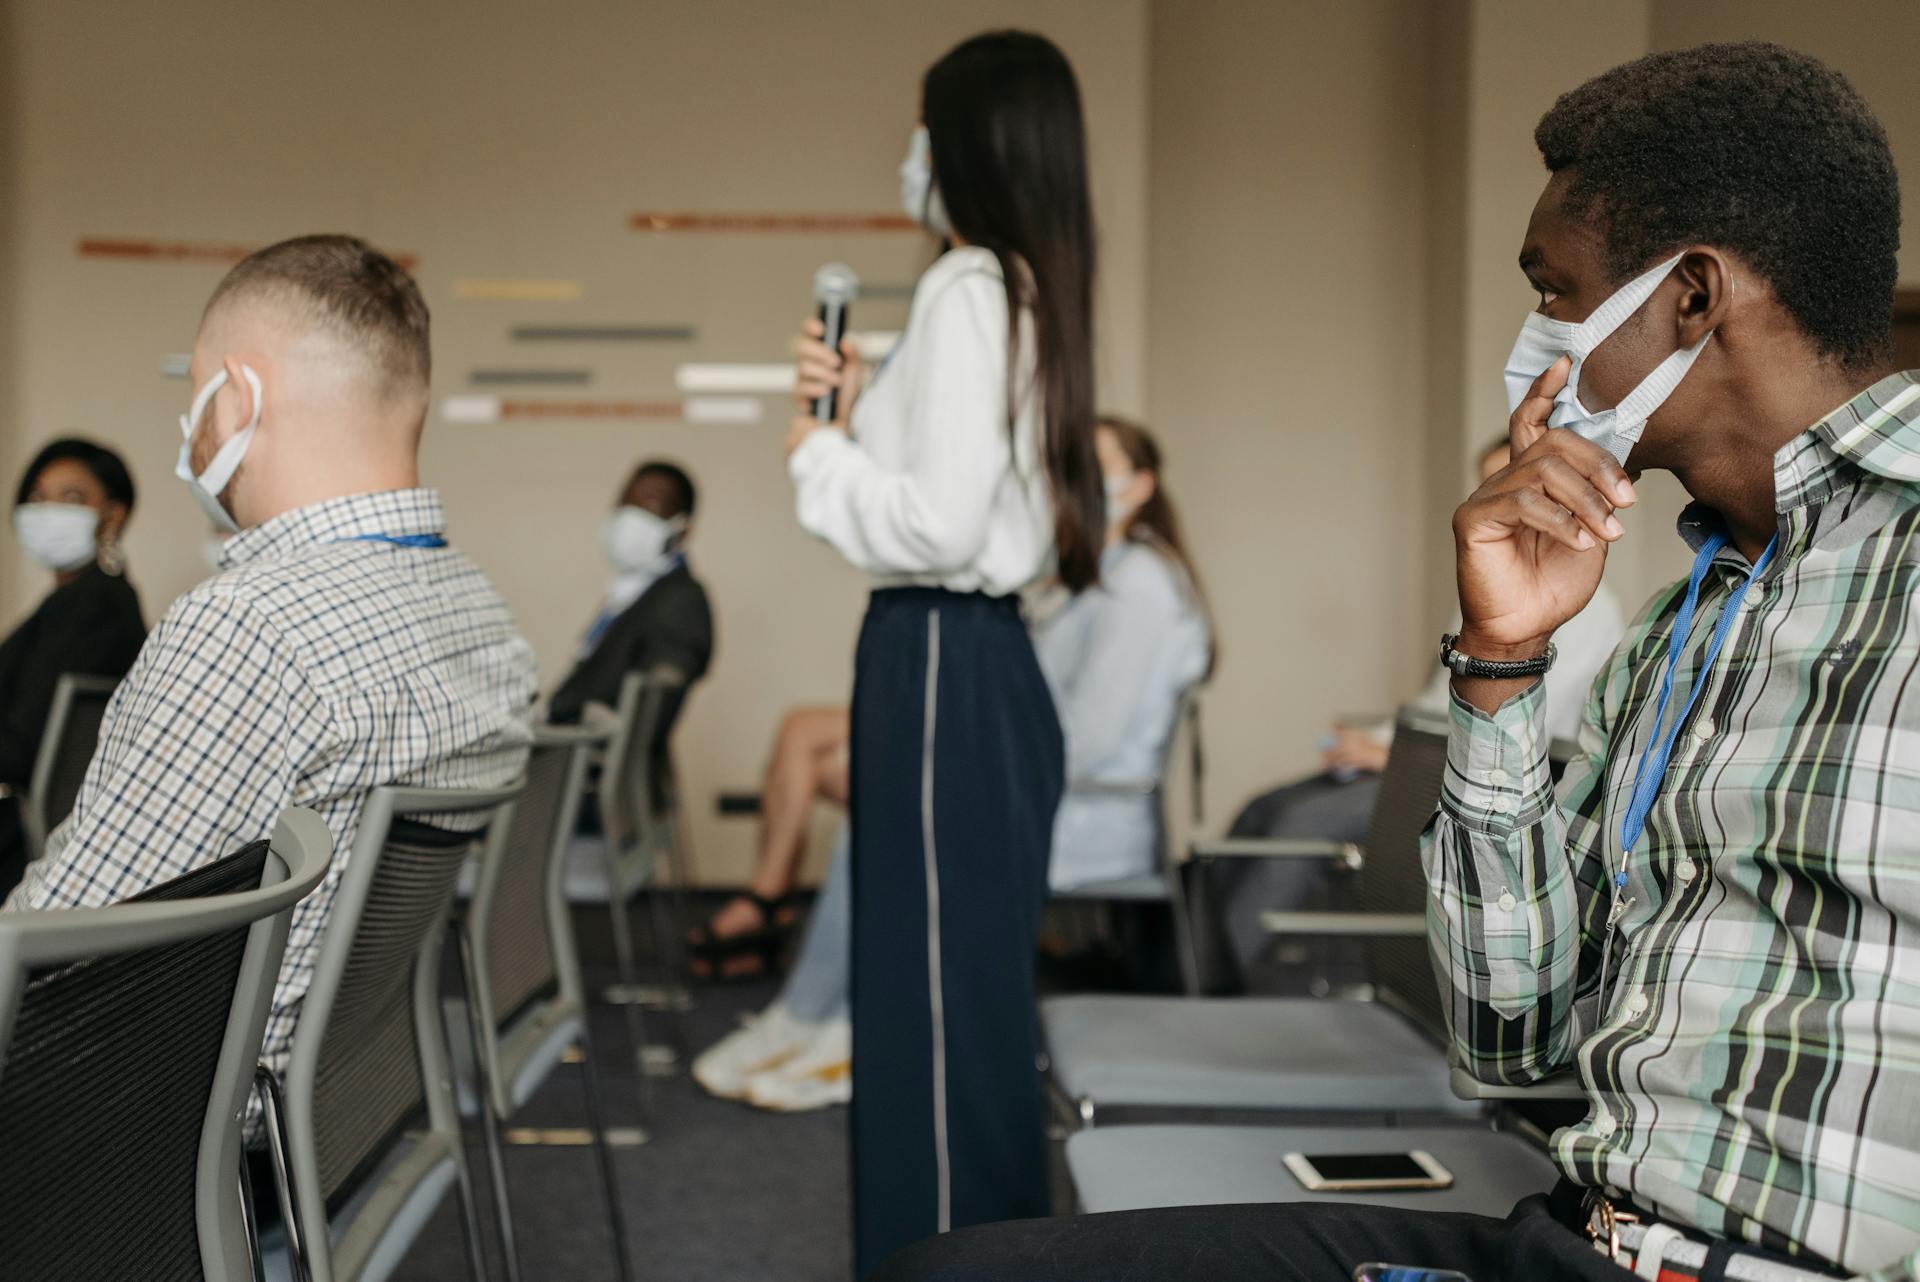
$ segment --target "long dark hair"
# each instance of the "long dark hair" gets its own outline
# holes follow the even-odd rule
[[[1022,390],[1013,386],[1023,308],[1032,310],[1045,428],[1043,454],[1055,510],[1055,537],[1061,580],[1075,592],[1096,582],[1105,518],[1103,483],[1093,443],[1092,286],[1095,253],[1080,95],[1072,68],[1055,44],[1036,34],[1008,31],[982,34],[960,44],[930,68],[922,85],[922,122],[930,134],[933,173],[945,208],[957,236],[996,255],[1008,294],[1010,401]]]
[[[1208,675],[1218,666],[1217,632],[1202,580],[1190,554],[1174,502],[1166,489],[1163,454],[1154,435],[1142,424],[1110,414],[1100,416],[1097,427],[1109,431],[1135,471],[1152,473],[1155,481],[1152,496],[1129,516],[1123,535],[1127,540],[1154,548],[1181,569],[1193,594],[1194,602],[1208,623],[1210,648]]]

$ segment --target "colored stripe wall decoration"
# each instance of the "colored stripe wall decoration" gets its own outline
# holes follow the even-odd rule
[[[814,213],[719,213],[646,211],[630,215],[629,226],[632,230],[646,232],[758,233],[763,234],[885,233],[923,232],[919,224],[902,214]]]

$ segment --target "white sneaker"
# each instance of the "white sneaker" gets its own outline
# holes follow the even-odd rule
[[[816,1035],[803,1050],[778,1065],[750,1076],[746,1093],[747,1102],[759,1108],[782,1112],[810,1111],[851,1102],[851,1021],[841,1018],[818,1025]]]
[[[795,1020],[781,1004],[775,1003],[695,1058],[690,1071],[697,1082],[712,1095],[725,1099],[745,1098],[751,1076],[770,1070],[800,1054],[813,1040],[821,1025]]]

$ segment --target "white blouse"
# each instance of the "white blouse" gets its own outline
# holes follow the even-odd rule
[[[927,585],[962,592],[1014,594],[1049,571],[1053,557],[1053,510],[1046,473],[1040,461],[1044,414],[1034,375],[1036,364],[1031,313],[1023,313],[1013,431],[1009,433],[1009,313],[1002,273],[991,251],[963,246],[942,255],[919,280],[903,337],[853,406],[851,437],[833,429],[813,431],[789,458],[799,522],[884,586]]]

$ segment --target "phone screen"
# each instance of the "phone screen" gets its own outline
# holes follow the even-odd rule
[[[1392,1180],[1425,1181],[1431,1178],[1427,1170],[1407,1153],[1384,1153],[1380,1154],[1352,1154],[1306,1155],[1306,1159],[1324,1180],[1339,1182],[1362,1180]]]

